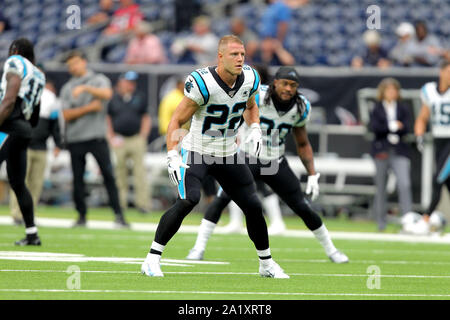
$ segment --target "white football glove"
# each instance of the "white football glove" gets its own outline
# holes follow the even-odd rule
[[[320,175],[320,173],[316,173],[318,174],[308,176],[307,184],[305,193],[308,195],[312,193],[312,194],[311,198],[313,202],[318,197],[319,193],[319,186],[318,182]]]
[[[255,157],[259,157],[261,149],[262,143],[262,132],[259,123],[252,123],[250,127],[250,132],[245,141],[246,144],[250,142],[254,143],[253,144],[253,150]]]
[[[170,180],[173,185],[178,186],[178,182],[181,180],[180,167],[187,168],[189,168],[189,166],[183,163],[182,160],[181,156],[179,154],[176,150],[170,150],[167,155],[167,159],[168,171]]]

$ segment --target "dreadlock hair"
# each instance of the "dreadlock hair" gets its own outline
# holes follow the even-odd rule
[[[298,111],[301,115],[305,112],[306,106],[305,101],[301,98],[305,96],[300,92],[298,90],[296,95],[291,99],[292,106],[295,103],[297,105]],[[264,99],[264,104],[269,104],[272,97],[272,95],[276,94],[274,82],[273,80],[269,85],[266,95]]]
[[[34,54],[33,44],[27,39],[25,38],[21,38],[14,40],[11,44],[9,50],[9,54],[10,56],[16,54],[17,54],[25,58],[34,64],[35,55]]]

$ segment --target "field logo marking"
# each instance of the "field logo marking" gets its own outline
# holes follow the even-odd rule
[[[381,270],[379,266],[375,265],[372,265],[368,267],[366,271],[369,275],[366,284],[368,289],[381,289]]]
[[[81,271],[79,266],[77,265],[71,265],[67,268],[66,273],[70,275],[67,279],[66,284],[68,289],[71,290],[80,290],[81,288]]]

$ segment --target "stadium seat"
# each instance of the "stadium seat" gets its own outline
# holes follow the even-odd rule
[[[125,45],[119,45],[110,50],[106,56],[106,62],[111,63],[120,63],[124,60],[126,53],[127,46]]]

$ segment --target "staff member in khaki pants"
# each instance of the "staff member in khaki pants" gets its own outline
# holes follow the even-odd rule
[[[60,103],[55,94],[56,90],[52,82],[47,81],[41,97],[41,105],[38,125],[32,130],[32,137],[27,152],[27,161],[26,184],[32,196],[34,208],[36,208],[40,198],[44,180],[44,175],[47,163],[47,139],[52,136],[56,145],[54,152],[55,157],[59,154],[61,143],[61,137],[58,122],[58,117],[60,110]],[[18,224],[23,224],[22,215],[15,195],[12,191],[10,198],[10,210],[15,223]]]
[[[143,162],[147,146],[147,138],[149,134],[151,126],[151,119],[148,113],[146,104],[141,94],[136,89],[138,74],[133,71],[128,71],[119,77],[114,95],[108,105],[108,115],[107,119],[108,127],[108,137],[116,157],[116,173],[119,192],[120,203],[122,208],[126,209],[128,203],[127,199],[128,189],[128,172],[127,161],[132,159],[133,165],[133,171],[135,195],[134,203],[136,208],[142,213],[146,213],[150,210],[149,201],[149,191],[147,180],[147,175]]]

